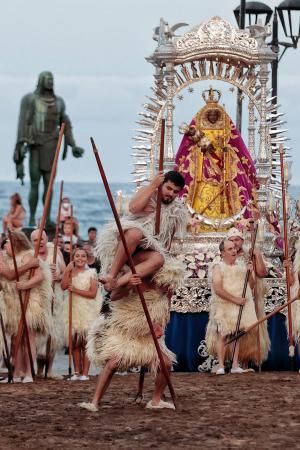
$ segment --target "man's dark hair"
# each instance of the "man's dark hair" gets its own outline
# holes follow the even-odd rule
[[[224,252],[225,246],[225,240],[227,239],[225,239],[221,241],[219,245],[219,249],[220,253]]]
[[[88,234],[90,231],[94,231],[97,232],[98,231],[96,227],[92,227],[88,228]]]
[[[176,185],[178,187],[183,188],[185,184],[185,181],[183,177],[178,171],[172,170],[173,171],[168,171],[164,176],[164,181],[163,183],[170,181]]]

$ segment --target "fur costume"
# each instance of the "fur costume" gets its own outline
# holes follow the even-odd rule
[[[296,342],[300,341],[299,340],[300,332],[300,305],[299,291],[300,287],[299,283],[300,265],[300,240],[298,240],[295,245],[296,251],[293,266],[294,282],[290,289],[291,299],[298,297],[299,299],[291,304],[292,322],[292,328],[293,336]],[[286,320],[287,333],[288,331],[288,321]],[[287,307],[284,311],[287,313]]]
[[[72,336],[78,335],[76,337],[86,339],[88,333],[91,325],[100,312],[101,306],[101,298],[99,288],[95,299],[89,299],[74,293],[72,293]],[[80,272],[72,278],[72,286],[80,290],[89,290],[91,281],[92,279],[96,279],[96,270],[87,268],[82,272]],[[66,290],[67,295],[65,296],[64,307],[64,323],[65,327],[64,329],[65,343],[68,344],[69,336],[69,300],[68,291]]]
[[[26,319],[28,328],[39,334],[46,335],[50,334],[52,330],[51,301],[53,294],[51,283],[51,273],[47,263],[40,261],[40,269],[44,276],[43,281],[37,286],[30,290],[29,302],[26,313]],[[18,326],[21,316],[19,297],[15,280],[11,280],[1,277],[1,283],[3,287],[3,293],[6,312],[6,328],[7,334],[11,336],[17,334]],[[20,251],[16,256],[17,267],[24,265],[26,257],[35,255],[32,250]],[[14,269],[12,258],[5,254],[5,263],[9,269]],[[28,280],[28,271],[20,277],[20,281]],[[21,293],[24,297],[24,292]]]
[[[160,232],[157,238],[155,236],[155,222],[156,200],[156,195],[151,197],[148,207],[152,212],[147,214],[143,213],[126,217],[121,220],[122,227],[124,232],[133,228],[139,229],[143,234],[143,238],[141,246],[144,249],[152,249],[164,255],[172,240],[175,231],[182,236],[186,230],[187,218],[187,212],[183,204],[180,200],[175,200],[169,204],[161,203],[161,213]],[[112,263],[120,237],[115,223],[110,223],[105,227],[103,231],[99,236],[95,251],[101,262],[101,273],[105,275],[108,273]]]
[[[55,353],[60,350],[61,350],[64,344],[64,297],[63,292],[60,281],[54,282],[54,288],[53,309],[52,320],[53,324],[51,338],[51,349],[53,353]],[[37,351],[38,357],[46,357],[46,348],[48,337],[47,335],[39,335],[36,340],[37,346]],[[49,265],[53,263],[54,243],[47,243],[48,254],[47,256],[46,263]],[[59,274],[61,273],[61,267],[64,267],[63,259],[61,253],[57,252],[57,258],[56,267]]]
[[[209,354],[216,356],[217,354],[215,344],[216,346],[217,334],[219,333],[223,336],[228,336],[235,333],[237,320],[240,306],[223,299],[216,294],[212,288],[212,296],[210,308],[209,320],[206,333],[206,341]],[[238,296],[242,296],[245,277],[247,268],[245,264],[240,261],[231,266],[223,262],[218,263],[221,271],[223,282],[223,288],[232,295]],[[252,333],[247,333],[244,337],[240,339],[240,344],[239,357],[240,361],[247,361],[252,360],[257,361],[257,330]],[[243,309],[240,326],[241,331],[257,321],[257,317],[255,311],[255,307],[250,286],[248,285],[246,293],[246,302]],[[267,358],[268,348],[263,354],[261,351],[261,358]],[[231,357],[231,349],[227,347],[227,352],[226,357]]]
[[[159,361],[155,346],[151,335],[149,329],[139,296],[135,291],[131,291],[127,298],[121,299],[111,303],[111,314],[106,321],[102,315],[95,321],[88,337],[87,354],[91,362],[98,366],[103,366],[107,360],[112,359],[117,361],[118,366],[118,370],[122,371],[134,366],[148,366],[152,371],[156,372],[159,365]],[[152,290],[144,293],[149,312],[152,322],[157,324],[164,328],[168,321],[169,315],[168,299],[157,290]],[[165,346],[164,337],[160,337],[159,342],[163,354],[169,358],[171,362],[176,362],[176,356]]]
[[[122,371],[134,366],[145,366],[151,369],[155,373],[159,366],[159,361],[156,350],[142,306],[140,299],[135,290],[131,290],[127,297],[111,302],[111,314],[106,318],[102,315],[95,321],[91,329],[88,337],[87,352],[89,358],[96,366],[103,366],[107,360],[113,359],[117,361],[118,369]],[[158,325],[163,329],[166,325],[169,319],[169,305],[168,298],[157,288],[144,292],[145,300],[153,323]],[[166,269],[162,268],[159,275],[154,276],[156,286],[168,286],[172,289],[176,288],[182,284],[185,271],[183,264],[173,260],[173,265]],[[161,337],[158,341],[164,355],[172,362],[176,362],[176,356],[165,345],[164,337]]]

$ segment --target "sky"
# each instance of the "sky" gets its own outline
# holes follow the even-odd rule
[[[132,180],[131,149],[137,115],[153,83],[153,66],[144,59],[155,50],[156,42],[152,40],[153,28],[157,26],[162,16],[171,26],[178,22],[186,22],[191,26],[177,31],[181,35],[190,28],[217,15],[235,24],[235,19],[232,12],[239,0],[150,0],[52,0],[48,3],[37,0],[13,0],[9,2],[2,2],[0,24],[0,124],[1,148],[0,180],[14,180],[15,172],[12,156],[15,143],[20,101],[23,95],[34,90],[40,72],[46,70],[53,71],[55,82],[55,92],[65,100],[67,112],[71,119],[76,143],[85,149],[85,155],[81,161],[74,159],[70,152],[66,161],[59,163],[57,178],[67,181],[97,181],[99,177],[89,142],[89,136],[95,137],[109,181],[128,181]],[[300,154],[297,150],[299,138],[300,96],[300,49],[289,49],[280,63],[279,72],[279,101],[286,116],[293,158],[293,184],[300,184]],[[201,90],[207,88],[207,84],[199,83],[196,91],[191,98],[186,95],[175,111],[175,142],[179,142],[177,127],[182,119],[189,122],[197,110],[204,106],[200,96]],[[227,84],[224,88],[223,100],[229,112],[234,112],[235,99]],[[269,6],[273,7],[280,2],[265,0]],[[26,178],[28,181],[28,169],[26,160]]]

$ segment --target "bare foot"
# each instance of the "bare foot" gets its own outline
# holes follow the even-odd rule
[[[108,292],[110,292],[116,288],[117,286],[117,281],[116,279],[111,277],[112,276],[107,276],[105,277],[99,277],[99,281],[103,284],[104,289]]]

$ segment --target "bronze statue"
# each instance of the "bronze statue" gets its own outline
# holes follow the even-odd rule
[[[65,112],[65,104],[62,98],[55,95],[54,90],[54,80],[51,72],[42,72],[39,76],[36,90],[32,93],[26,95],[22,98],[21,103],[18,127],[17,141],[14,153],[14,161],[16,165],[17,176],[23,185],[24,175],[24,170],[23,163],[26,153],[29,152],[29,167],[31,184],[29,198],[30,215],[29,226],[36,226],[35,216],[38,202],[38,194],[40,179],[43,178],[44,188],[43,201],[44,203],[48,185],[61,123],[65,122],[66,127],[65,129],[63,159],[65,159],[67,154],[67,147],[71,145],[73,156],[77,158],[82,156],[85,151],[81,148],[76,146],[73,136],[71,123],[69,118]],[[50,205],[47,219],[46,226],[51,226],[50,213],[51,205]]]

